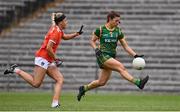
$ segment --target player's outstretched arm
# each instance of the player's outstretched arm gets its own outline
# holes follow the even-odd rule
[[[143,57],[145,55],[138,55],[137,52],[136,54],[134,50],[130,48],[125,39],[124,37],[123,39],[121,39],[119,40],[124,49],[127,53],[135,58],[139,57]]]
[[[81,29],[77,32],[69,34],[64,34],[63,38],[64,40],[68,40],[76,37],[82,34],[83,32],[83,25],[79,28]]]
[[[123,39],[121,39],[119,40],[122,46],[126,52],[130,55],[134,57],[136,54],[134,50],[130,48],[128,44],[125,39],[124,37]]]

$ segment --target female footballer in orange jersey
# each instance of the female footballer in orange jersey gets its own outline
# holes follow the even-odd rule
[[[53,13],[52,16],[52,20],[53,24],[52,26],[46,35],[41,47],[36,53],[35,56],[35,62],[34,74],[33,76],[18,68],[18,65],[15,64],[11,66],[7,69],[5,70],[4,74],[15,73],[21,77],[31,85],[36,88],[40,87],[41,83],[42,83],[45,76],[45,74],[46,74],[56,81],[54,88],[54,93],[51,107],[53,107],[55,108],[60,106],[60,101],[59,103],[60,97],[63,81],[63,76],[58,69],[58,67],[61,63],[61,60],[56,56],[56,52],[57,48],[61,41],[61,39],[68,40],[78,36],[82,34],[82,29],[83,25],[81,28],[78,32],[70,34],[64,34],[63,29],[65,29],[68,23],[66,17],[63,13],[57,12],[59,13]]]

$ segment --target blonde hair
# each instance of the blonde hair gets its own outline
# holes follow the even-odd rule
[[[55,25],[62,21],[62,20],[66,18],[66,17],[63,13],[59,12],[55,13],[54,11],[51,16],[52,24]]]
[[[51,16],[52,25],[56,25],[55,20],[56,13],[54,11]]]

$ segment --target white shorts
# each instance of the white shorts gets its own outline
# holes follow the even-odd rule
[[[35,57],[35,62],[34,60],[35,65],[39,66],[47,70],[48,67],[51,66],[55,66],[55,64],[53,63],[48,62],[47,60],[41,57]]]

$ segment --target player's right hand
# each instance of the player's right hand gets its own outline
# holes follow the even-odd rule
[[[77,32],[80,36],[83,32],[83,29],[84,25],[81,25],[80,30]]]

